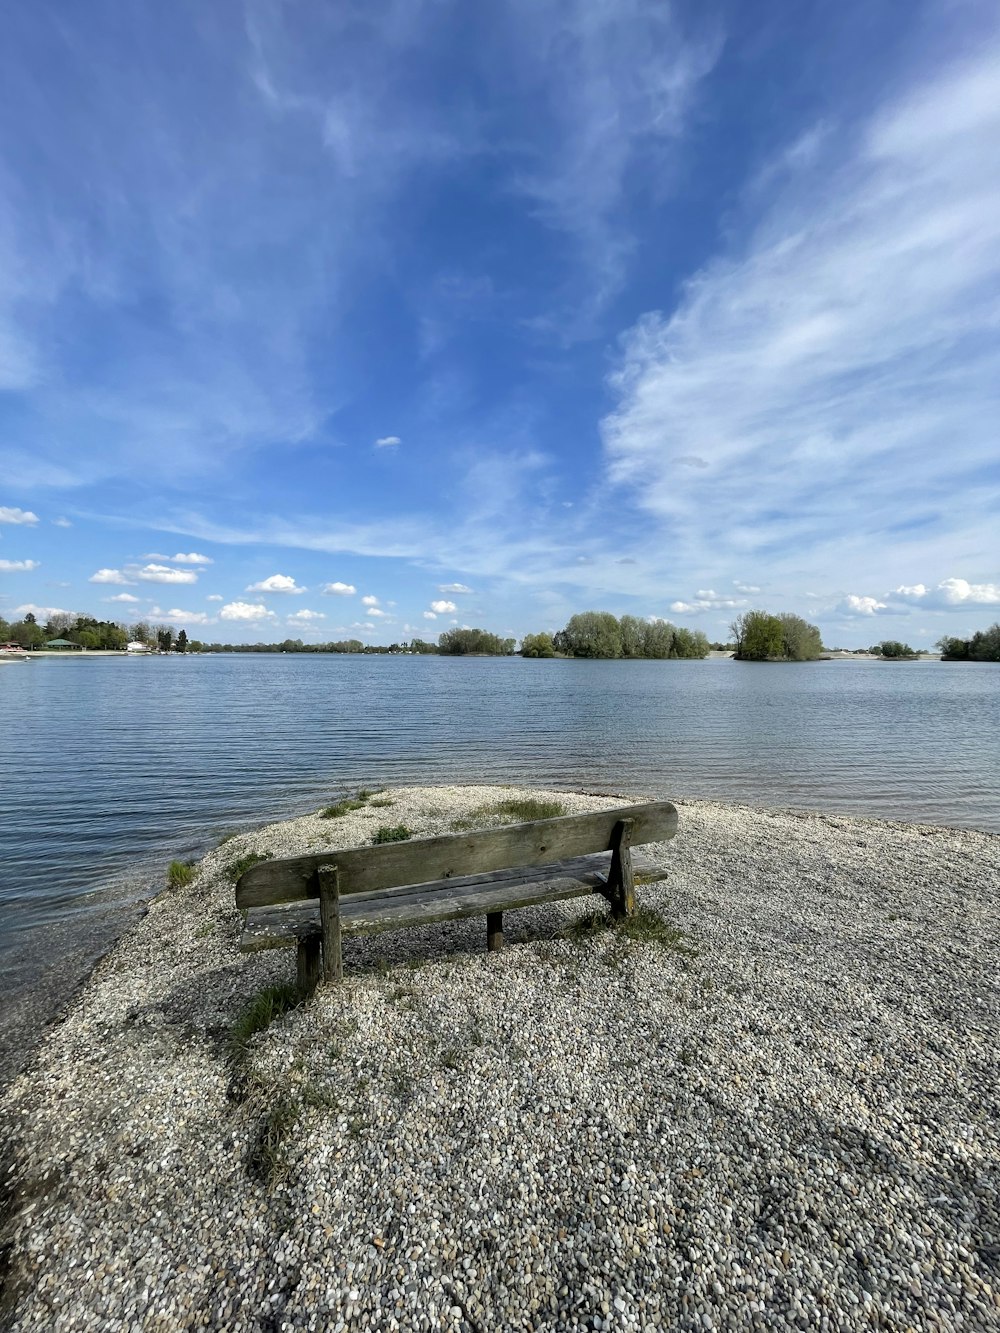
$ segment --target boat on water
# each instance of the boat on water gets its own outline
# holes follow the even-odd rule
[[[0,662],[5,661],[26,661],[28,657],[26,650],[19,644],[12,642],[0,643]]]

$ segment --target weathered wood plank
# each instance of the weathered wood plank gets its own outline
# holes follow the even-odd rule
[[[632,845],[669,839],[677,832],[677,810],[670,802],[657,802],[498,828],[368,847],[339,850],[335,853],[342,896],[499,870],[512,866],[525,867],[542,865],[608,848],[617,823],[625,818],[633,821]],[[242,909],[277,903],[300,901],[318,896],[315,871],[335,854],[328,851],[291,858],[261,862],[244,873],[237,886],[236,905]]]
[[[612,859],[608,880],[609,888],[612,892],[612,911],[615,919],[620,920],[632,914],[635,908],[635,889],[631,850],[633,823],[632,819],[622,819],[616,826],[613,836]]]
[[[340,983],[343,979],[339,876],[339,868],[335,865],[323,865],[317,869],[320,903],[321,931],[323,958],[323,976],[326,983]]]
[[[492,912],[487,914],[487,951],[492,952],[502,951],[504,942],[503,933],[503,916],[501,912]]]
[[[600,890],[592,882],[557,878],[532,884],[521,882],[493,887],[479,885],[466,889],[448,883],[446,893],[426,894],[417,892],[341,899],[340,923],[343,934],[377,933],[409,926],[435,923],[481,915],[589,895]],[[321,929],[319,904],[311,902],[250,909],[240,944],[241,951],[252,952],[291,944],[311,934],[318,936]],[[655,877],[664,878],[666,872],[658,871]]]
[[[319,979],[320,967],[320,939],[314,931],[303,938],[298,938],[297,963],[297,982],[300,990],[307,995],[314,991]]]
[[[474,876],[414,888],[401,888],[372,895],[354,895],[340,901],[341,930],[343,934],[389,929],[426,920],[449,919],[445,917],[429,917],[377,926],[371,925],[372,907],[378,911],[397,905],[410,909],[413,899],[430,900],[435,893],[494,888],[503,890],[505,899],[517,894],[521,898],[526,885],[537,885],[538,895],[519,903],[524,906],[600,892],[606,885],[604,870],[610,861],[610,853],[577,858],[540,872],[511,871],[504,875]],[[294,945],[311,936],[319,938],[321,927],[319,902],[312,900],[288,905],[268,906],[250,909],[239,947],[242,952],[251,952]],[[640,850],[633,853],[635,873],[650,883],[667,878],[666,868]],[[563,891],[566,880],[576,881],[578,891],[568,895]],[[461,916],[489,914],[485,901],[478,911],[462,912]],[[542,886],[554,880],[557,888],[550,896]]]

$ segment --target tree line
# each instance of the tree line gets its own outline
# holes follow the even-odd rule
[[[942,653],[942,661],[1000,661],[1000,621],[985,630],[976,631],[969,640],[953,637],[943,636],[936,645]]]

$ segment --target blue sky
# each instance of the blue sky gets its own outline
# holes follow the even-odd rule
[[[1000,26],[993,4],[645,3],[640,0],[512,0],[484,6],[429,0],[327,3],[56,0],[7,10],[0,70],[0,614],[55,608],[170,622],[210,641],[432,638],[457,622],[512,635],[561,627],[575,610],[663,616],[722,638],[734,613],[752,606],[795,611],[821,626],[826,643],[856,646],[892,636],[923,646],[1000,620]]]

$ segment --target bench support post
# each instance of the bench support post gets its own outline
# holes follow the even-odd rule
[[[487,913],[487,948],[489,952],[501,951],[504,943],[503,930],[503,916],[502,912]]]
[[[633,827],[633,819],[624,819],[616,823],[611,842],[612,858],[608,879],[608,894],[611,905],[613,919],[617,921],[631,915],[635,909],[635,889],[630,847]]]
[[[343,979],[343,972],[339,907],[339,875],[336,865],[320,866],[317,871],[319,888],[323,961],[323,978],[325,983],[340,983]]]
[[[297,951],[297,981],[300,990],[307,995],[313,992],[319,980],[320,964],[320,937],[314,934],[299,939]]]

